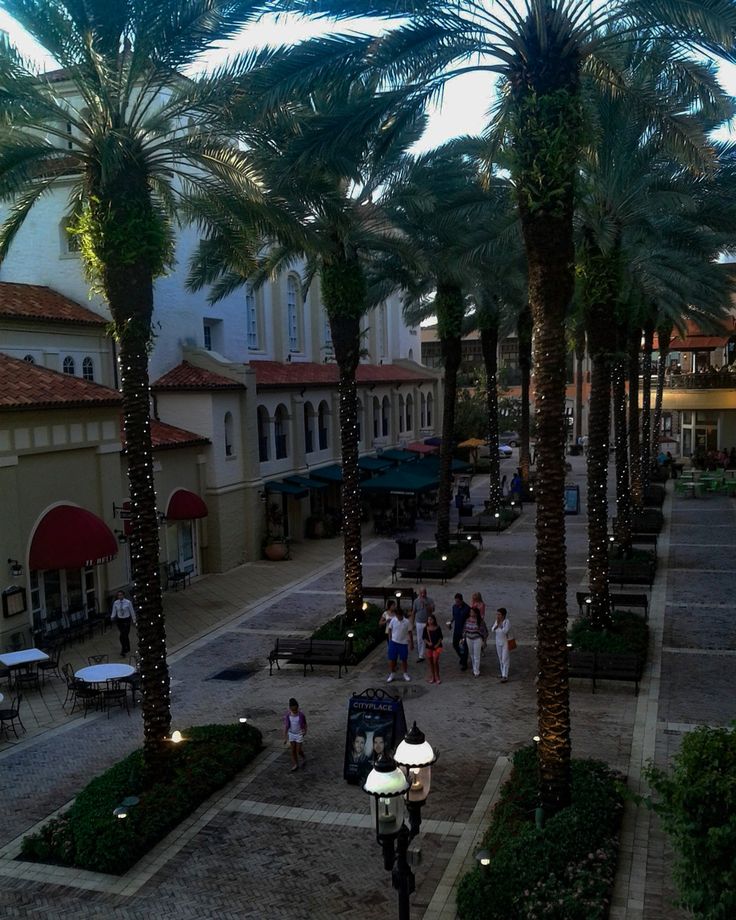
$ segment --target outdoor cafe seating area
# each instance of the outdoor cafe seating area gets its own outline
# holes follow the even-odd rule
[[[674,484],[676,496],[692,498],[701,498],[713,493],[726,494],[732,497],[736,496],[736,470],[731,469],[707,471],[703,471],[696,469],[688,469],[683,471]]]

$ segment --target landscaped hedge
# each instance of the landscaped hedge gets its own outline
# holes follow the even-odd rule
[[[650,765],[645,776],[657,794],[655,809],[659,814],[665,831],[670,835],[676,858],[673,874],[679,892],[681,905],[700,920],[725,920],[736,915],[736,744],[736,722],[729,728],[710,728],[702,725],[686,735],[668,773]]]
[[[189,728],[183,732],[185,741],[172,747],[172,776],[144,790],[142,781],[143,761],[142,750],[137,750],[92,781],[80,792],[70,809],[45,824],[38,833],[25,837],[22,844],[22,857],[29,860],[55,863],[99,872],[123,874],[213,793],[227,783],[255,757],[262,747],[261,732],[246,724],[232,725],[208,725]],[[129,810],[127,819],[118,819],[112,813],[128,796],[139,796],[140,803]]]
[[[447,553],[441,553],[436,547],[423,550],[420,554],[420,559],[435,560],[441,559],[443,555],[447,555],[446,568],[447,578],[451,578],[466,568],[476,557],[479,551],[472,543],[468,542],[451,547]]]
[[[490,866],[473,868],[460,882],[457,899],[458,915],[464,920],[532,920],[539,917],[554,920],[598,920],[607,916],[616,867],[619,829],[623,806],[618,780],[605,764],[595,761],[573,760],[572,765],[572,804],[547,820],[542,830],[535,826],[534,814],[538,800],[536,755],[534,749],[526,748],[515,753],[512,777],[504,786],[482,846],[490,851]]]
[[[327,640],[344,640],[348,631],[353,632],[353,649],[355,662],[359,661],[372,651],[379,644],[385,641],[385,627],[378,624],[382,611],[377,605],[369,603],[364,613],[363,619],[356,623],[346,626],[344,615],[337,616],[319,627],[312,635],[312,639]]]
[[[629,610],[619,610],[612,613],[612,626],[610,630],[602,630],[593,627],[588,617],[577,618],[570,631],[570,641],[574,649],[582,651],[613,653],[635,653],[645,662],[647,657],[649,638],[649,630],[643,616]]]

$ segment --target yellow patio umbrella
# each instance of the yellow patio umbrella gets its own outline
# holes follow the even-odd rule
[[[484,440],[476,438],[470,438],[457,445],[460,448],[467,448],[476,449],[487,444]]]

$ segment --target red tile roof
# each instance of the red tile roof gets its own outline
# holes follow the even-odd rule
[[[338,369],[335,363],[322,364],[306,362],[285,363],[270,361],[251,361],[249,367],[255,371],[258,388],[315,385],[336,386],[338,382]],[[357,380],[359,384],[380,383],[418,382],[436,379],[431,375],[418,372],[396,365],[376,365],[360,364],[357,369]]]
[[[103,326],[109,321],[89,309],[45,286],[5,282],[0,282],[0,316],[12,319],[25,319]]]
[[[150,423],[152,444],[153,450],[169,449],[200,444],[206,444],[210,443],[209,439],[196,433],[170,425],[152,417]],[[120,433],[122,448],[125,451],[126,441],[123,426],[122,415],[120,425]]]
[[[0,353],[0,410],[24,410],[38,408],[63,408],[99,406],[119,406],[122,400],[120,393],[115,390],[69,375],[59,373]]]
[[[194,366],[188,362],[184,361],[162,376],[152,384],[152,388],[158,390],[199,390],[222,389],[242,389],[243,385],[237,381],[211,371]]]

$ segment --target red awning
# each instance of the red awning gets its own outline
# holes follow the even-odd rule
[[[427,454],[436,453],[439,447],[419,442],[412,442],[406,445],[406,450],[414,452],[422,455]]]
[[[716,349],[725,347],[729,340],[727,336],[716,336],[694,335],[683,338],[677,337],[672,338],[670,344],[670,352],[683,351],[711,351]]]
[[[48,511],[35,530],[30,550],[29,569],[34,570],[77,569],[110,561],[117,555],[118,545],[115,536],[103,521],[94,514],[80,507],[69,505],[60,505]]]
[[[169,501],[165,517],[169,520],[189,520],[205,517],[209,514],[206,504],[202,498],[196,494],[186,489],[178,489],[172,495]]]

